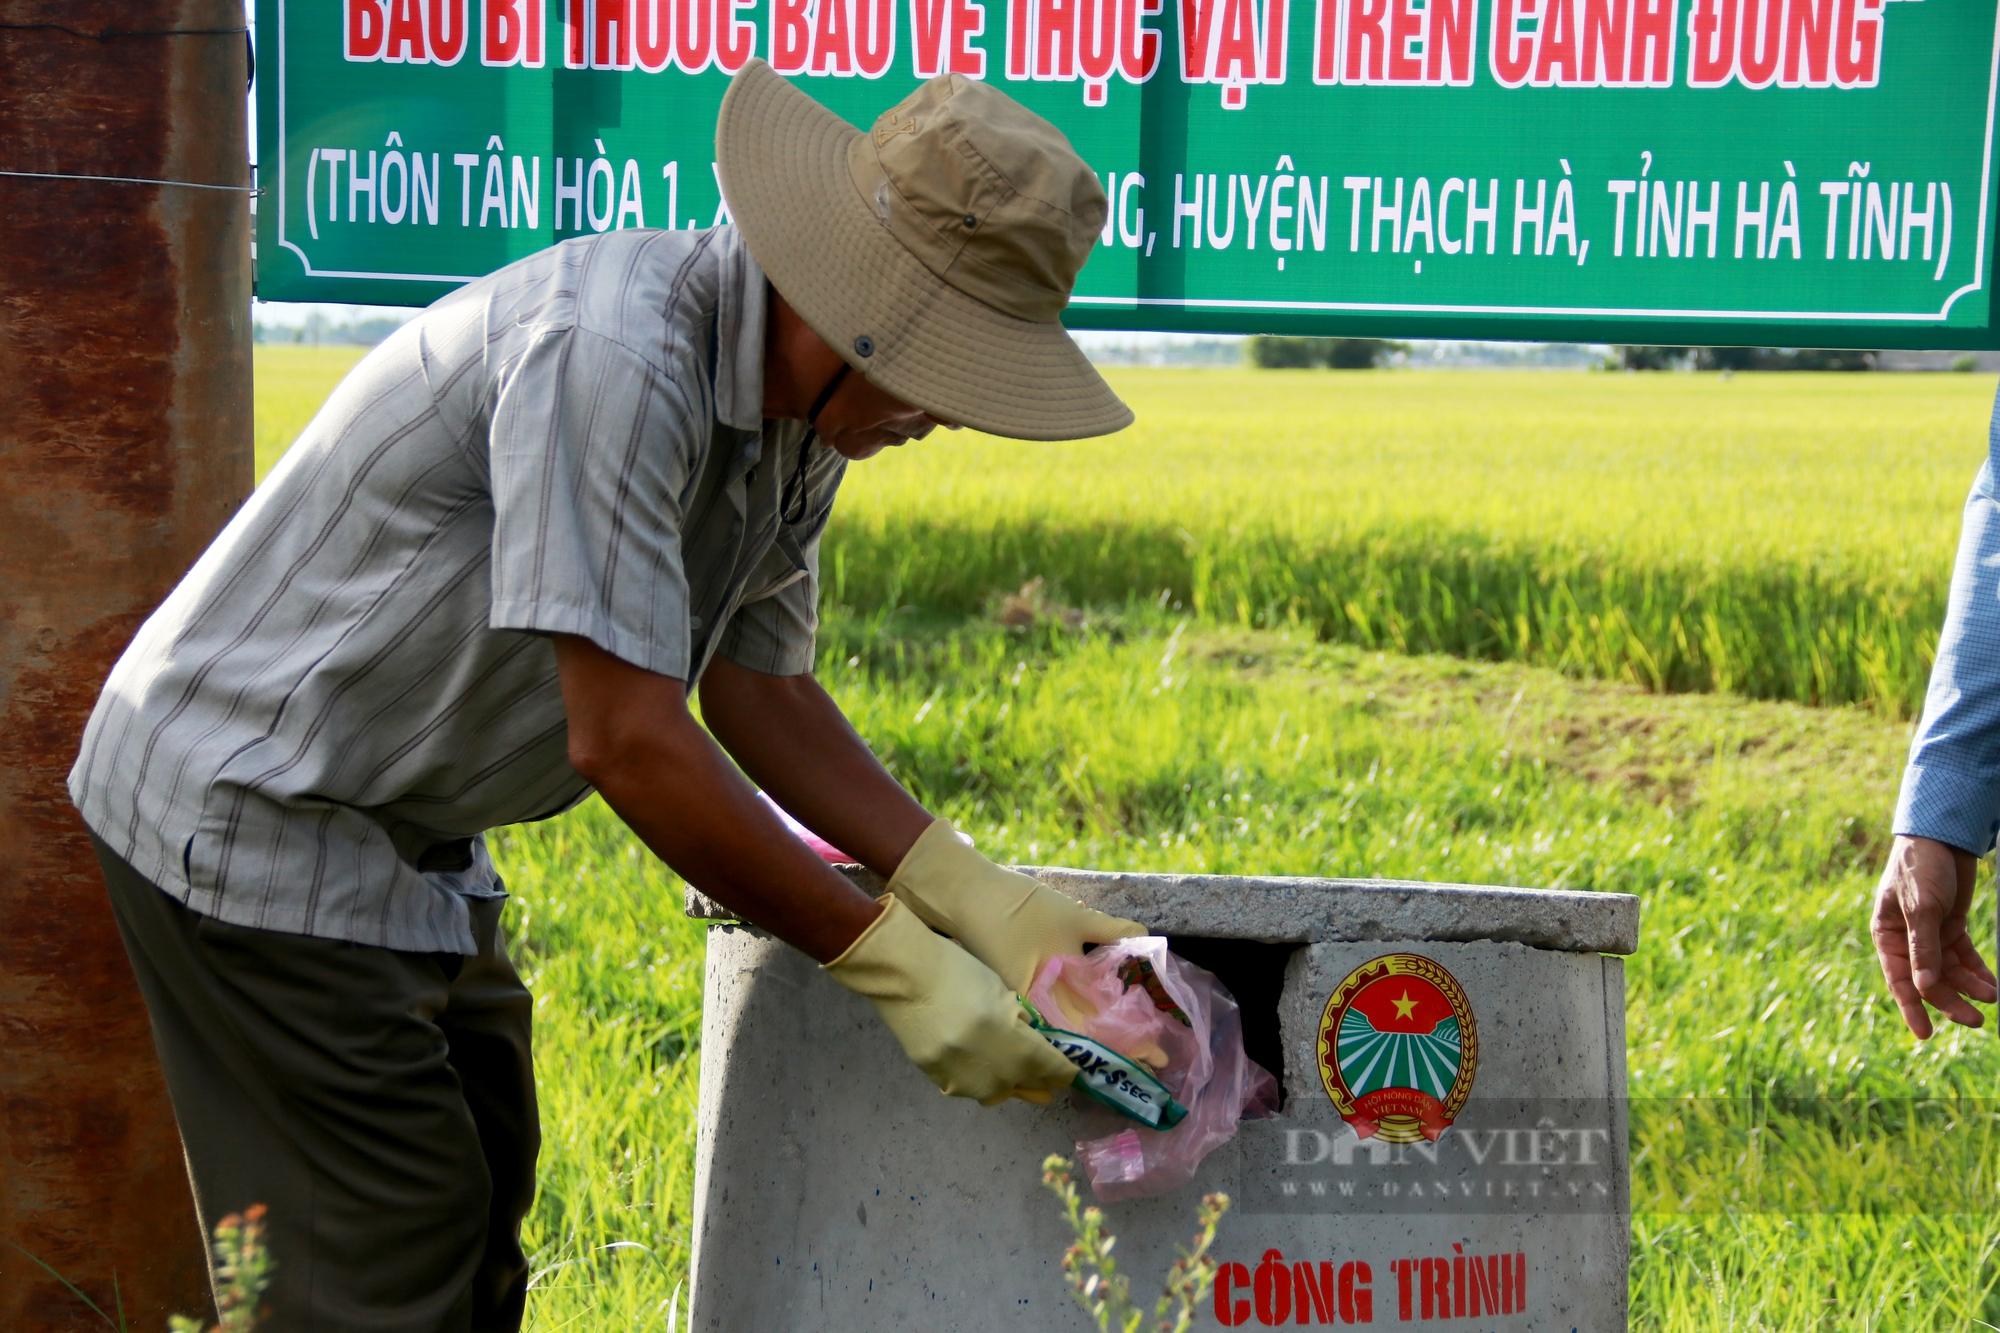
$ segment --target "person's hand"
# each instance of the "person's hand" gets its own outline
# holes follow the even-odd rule
[[[1043,1105],[1075,1079],[1078,1069],[1030,1026],[1023,1008],[997,975],[957,945],[931,931],[903,904],[884,894],[884,911],[841,956],[824,965],[824,971],[843,986],[869,999],[911,1060],[947,1095],[971,1097],[991,1106],[1014,1095]]]
[[[1965,924],[1973,900],[1976,860],[1971,854],[1930,839],[1900,836],[1895,838],[1877,891],[1871,930],[1887,983],[1909,1029],[1922,1040],[1934,1032],[1926,1001],[1955,1023],[1975,1028],[1983,1025],[1983,1016],[1967,999],[1988,1003],[1996,1001],[1995,975],[1975,949]]]
[[[918,838],[897,869],[887,888],[930,926],[955,938],[1018,993],[1025,994],[1043,963],[1055,955],[1081,954],[1085,946],[1148,933],[1141,924],[1088,909],[1019,872],[1002,869],[960,839],[949,820],[939,818]]]

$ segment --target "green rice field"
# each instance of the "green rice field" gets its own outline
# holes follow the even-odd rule
[[[1978,1329],[2000,1323],[2000,1145],[1991,1142],[2000,1057],[1990,1033],[1953,1030],[1917,1044],[1887,1002],[1862,928],[1913,710],[1920,702],[1966,486],[1984,454],[1991,377],[1176,371],[1114,373],[1142,424],[1106,441],[1040,446],[947,434],[852,470],[824,552],[821,675],[898,776],[1002,859],[1101,867],[1389,876],[1633,892],[1645,899],[1641,951],[1627,962],[1634,1174],[1633,1317],[1640,1330]],[[536,991],[545,1138],[541,1196],[531,1220],[533,1329],[664,1329],[685,1298],[703,935],[678,915],[680,885],[595,801],[561,819],[499,833],[514,948]],[[280,451],[346,353],[280,348],[259,351],[259,457]]]
[[[961,613],[1036,574],[1082,604],[1115,604],[1168,591],[1200,619],[1257,628],[1301,628],[1321,639],[1383,649],[1518,661],[1670,691],[1712,690],[1813,703],[1871,702],[1896,717],[1919,708],[1960,508],[1982,452],[1993,387],[1986,376],[1652,375],[1200,371],[1128,371],[1117,379],[1142,395],[1138,425],[1111,441],[1084,446],[963,439],[915,449],[851,490],[827,570],[830,586],[859,606],[890,599]]]
[[[366,349],[346,346],[260,345],[254,349],[255,403],[254,433],[256,474],[260,481],[290,445],[340,379],[360,360]]]

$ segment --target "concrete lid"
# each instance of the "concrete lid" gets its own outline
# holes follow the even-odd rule
[[[1141,921],[1160,934],[1269,941],[1326,942],[1376,940],[1505,941],[1559,951],[1632,954],[1638,947],[1640,900],[1634,895],[1386,880],[1086,871],[1056,867],[1017,866],[1045,884],[1093,908]],[[697,919],[736,920],[727,908],[689,888],[686,915]],[[844,873],[871,895],[883,892],[883,880],[861,867],[845,867]]]

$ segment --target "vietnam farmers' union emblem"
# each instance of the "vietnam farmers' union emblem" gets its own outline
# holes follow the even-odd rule
[[[1394,1144],[1437,1140],[1462,1110],[1472,1088],[1478,1053],[1475,1021],[1465,990],[1442,965],[1417,954],[1399,953],[1380,956],[1357,967],[1334,991],[1324,1009],[1316,1050],[1323,1083],[1338,1113],[1364,1139],[1375,1137]]]

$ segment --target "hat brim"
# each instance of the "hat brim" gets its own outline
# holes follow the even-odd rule
[[[759,60],[752,60],[732,81],[721,106],[717,128],[717,167],[730,215],[765,274],[805,321],[874,385],[942,420],[1001,436],[1037,440],[1064,440],[1109,434],[1131,424],[1133,417],[1059,323],[1017,319],[964,294],[932,272],[883,225],[855,185],[848,166],[849,145],[861,132],[793,86]],[[860,356],[854,342],[863,336],[873,342],[872,355]]]

